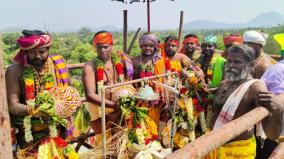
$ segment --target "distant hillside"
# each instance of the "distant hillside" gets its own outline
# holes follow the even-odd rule
[[[256,27],[270,27],[279,25],[284,23],[284,16],[278,13],[274,12],[270,12],[262,14],[261,14],[257,16],[248,22],[246,23],[226,23],[213,21],[207,20],[198,20],[186,23],[185,25],[184,23],[184,30],[190,30],[209,29],[235,29],[239,28]]]
[[[207,19],[199,20],[194,21],[186,23],[183,25],[184,30],[197,30],[224,29],[239,29],[253,27],[271,27],[276,26],[280,24],[284,24],[284,16],[276,12],[267,12],[269,13],[264,13],[257,16],[246,23],[227,23],[208,20]],[[109,26],[97,27],[84,26],[84,27],[89,28],[93,31],[95,32],[101,30],[106,30],[114,32],[121,32],[124,30],[120,27],[118,27],[110,25]],[[36,29],[29,26],[14,26],[6,28],[0,29],[0,33],[3,32],[3,33],[8,32],[20,32],[24,29]],[[58,29],[48,30],[51,32],[77,32],[82,28],[76,28],[64,29],[56,28]],[[138,29],[135,27],[128,26],[128,31],[135,31]],[[167,30],[169,29],[167,28],[162,29],[162,30],[158,29],[158,31]],[[153,30],[155,30],[154,27]]]
[[[11,26],[13,27],[9,27],[2,29],[0,29],[0,33],[3,32],[1,33],[15,32],[22,32],[23,29],[31,29],[31,27],[27,26]]]

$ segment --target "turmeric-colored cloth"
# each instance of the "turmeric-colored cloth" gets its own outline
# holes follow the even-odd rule
[[[220,147],[209,154],[203,159],[254,159],[256,155],[256,141],[254,135],[252,138],[245,140],[234,141],[226,144]]]
[[[157,104],[150,105],[152,104],[149,102],[144,101],[140,101],[136,104],[140,107],[144,107],[148,108],[148,115],[150,119],[154,121],[156,125],[159,125],[160,115],[161,111],[159,107],[158,108]]]
[[[157,61],[155,65],[155,74],[162,74],[167,73],[166,70],[166,69],[165,65],[167,60],[169,60],[166,54],[165,48],[165,44],[160,44],[159,49],[160,47],[161,53],[162,58]],[[170,66],[171,70],[174,70],[178,72],[182,70],[182,66],[181,61],[176,60],[172,59],[174,60],[170,60]]]
[[[165,64],[166,58],[161,58],[163,59],[160,59],[156,62],[155,67],[155,75],[167,73],[166,72]],[[182,65],[180,61],[176,60],[170,60],[170,64],[171,68],[172,69],[179,72],[182,70]]]

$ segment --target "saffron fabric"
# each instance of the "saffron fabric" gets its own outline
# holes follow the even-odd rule
[[[113,39],[112,34],[107,32],[102,32],[104,33],[101,33],[95,36],[93,41],[93,45],[96,46],[98,44],[106,44],[113,45]]]

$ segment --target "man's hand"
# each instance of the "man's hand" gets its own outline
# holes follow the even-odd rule
[[[269,92],[259,92],[257,95],[257,104],[258,104],[267,108],[270,112],[274,113],[275,112],[282,112],[284,111],[283,98],[282,100],[281,96],[278,96],[274,94],[273,93],[268,91]]]
[[[112,102],[111,104],[106,106],[106,107],[114,109],[114,111],[119,110],[120,110],[119,103],[117,102]]]

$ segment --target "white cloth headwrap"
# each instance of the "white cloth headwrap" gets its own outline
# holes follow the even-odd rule
[[[268,34],[266,34],[262,32],[254,30],[250,30],[245,32],[244,32],[243,36],[244,42],[250,42],[258,44],[261,44],[263,46],[265,45],[267,37],[268,37]]]

